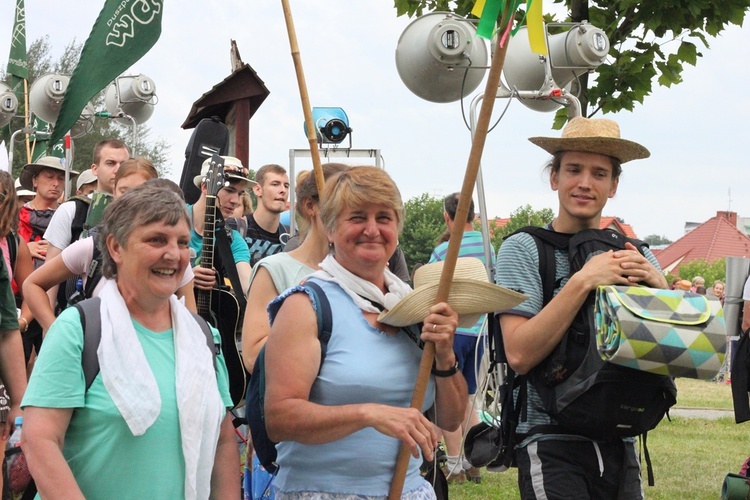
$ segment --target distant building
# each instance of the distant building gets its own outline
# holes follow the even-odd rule
[[[750,237],[742,230],[738,228],[738,220],[736,212],[724,211],[718,211],[714,217],[688,231],[686,226],[686,234],[676,241],[665,248],[655,253],[663,271],[678,275],[680,263],[702,259],[711,262],[727,256],[750,257]]]
[[[605,217],[603,216],[600,221],[600,229],[605,229],[607,228],[615,230],[628,237],[633,238],[637,238],[632,226],[624,222],[624,220],[618,217]]]

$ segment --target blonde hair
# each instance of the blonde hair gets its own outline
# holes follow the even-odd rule
[[[305,209],[305,204],[306,200],[311,199],[317,203],[319,199],[316,179],[312,171],[303,171],[298,174],[296,181],[295,196],[297,201],[295,209],[299,217],[297,219],[301,236],[307,235],[310,225],[310,218]],[[348,165],[340,163],[328,163],[322,166],[324,180],[326,181],[335,175],[350,168]]]
[[[149,159],[142,157],[135,157],[124,161],[120,166],[115,176],[115,186],[122,179],[131,175],[138,173],[148,180],[158,178],[158,173],[153,164]]]
[[[393,209],[396,213],[398,232],[402,232],[404,217],[404,207],[400,193],[394,181],[385,171],[377,167],[367,166],[349,168],[341,172],[327,182],[323,194],[323,198],[320,203],[320,213],[321,221],[328,231],[334,231],[338,215],[344,211],[346,207],[359,207],[367,205],[380,205]]]
[[[242,204],[243,208],[243,216],[247,215],[253,212],[253,206],[252,199],[247,191],[243,190],[240,195],[240,200]]]

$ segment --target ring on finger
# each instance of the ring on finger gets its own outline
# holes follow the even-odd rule
[[[433,324],[433,326],[432,331],[435,332],[436,330],[437,325],[435,324]]]

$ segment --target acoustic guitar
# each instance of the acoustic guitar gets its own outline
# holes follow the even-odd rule
[[[195,289],[197,313],[220,332],[223,354],[228,372],[230,396],[236,408],[244,397],[247,382],[245,369],[237,346],[236,333],[240,326],[241,310],[236,296],[222,283],[217,278],[217,287],[211,290]],[[225,230],[222,224],[217,226],[216,203],[218,191],[225,185],[223,159],[215,154],[212,158],[210,169],[206,177],[207,192],[200,267],[214,270],[214,251],[216,230]]]

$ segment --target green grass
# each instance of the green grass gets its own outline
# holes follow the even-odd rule
[[[731,390],[731,385],[715,382],[681,378],[676,380],[676,384],[678,388],[677,406],[682,407],[711,408],[720,408],[733,409]]]
[[[646,498],[659,500],[686,499],[719,499],[724,478],[728,472],[737,473],[742,463],[750,454],[749,424],[735,425],[733,417],[716,420],[692,419],[673,417],[671,421],[664,419],[659,426],[648,434],[648,446],[654,469],[655,487],[648,487],[645,483],[645,463],[643,468],[644,474],[644,489]],[[483,481],[479,485],[471,483],[450,484],[450,499],[519,499],[516,483],[517,473],[515,469],[501,473],[483,472]],[[732,408],[731,390],[729,385],[696,380],[678,379],[678,406],[704,408]]]

